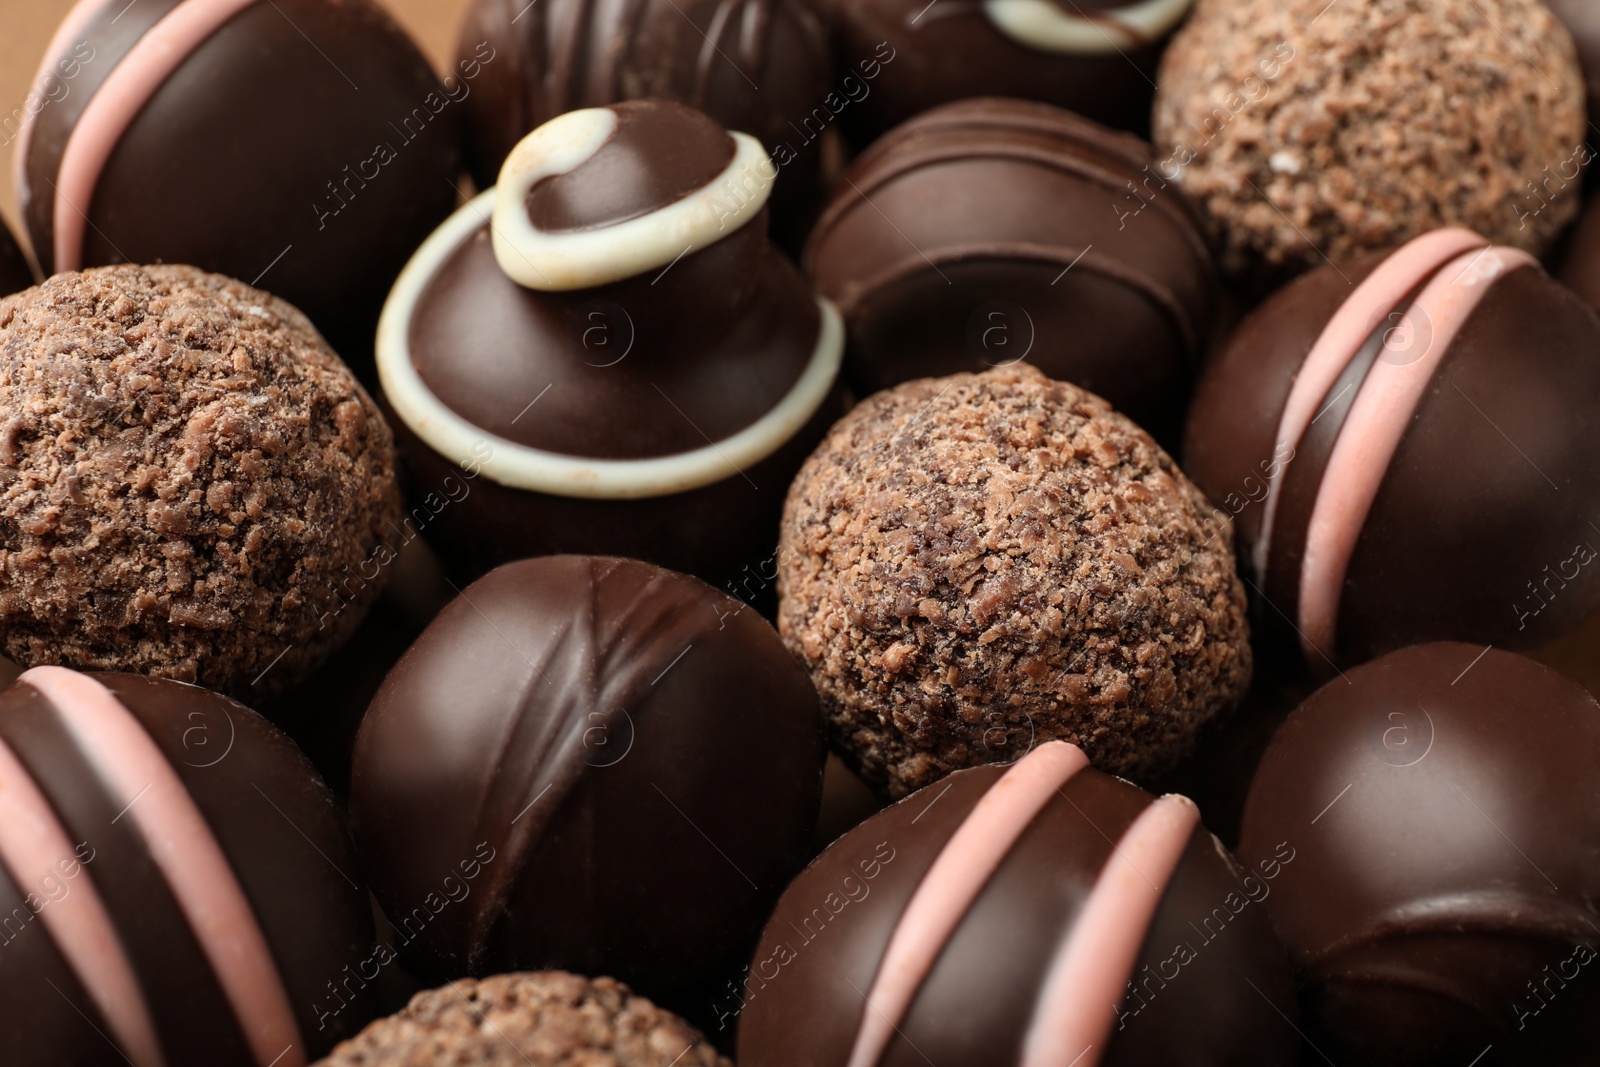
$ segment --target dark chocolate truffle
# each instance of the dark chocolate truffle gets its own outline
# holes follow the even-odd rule
[[[1259,285],[1329,262],[1342,265],[1365,253],[1386,250],[1436,228],[1460,225],[1539,256],[1578,212],[1578,181],[1529,194],[1578,150],[1585,136],[1584,86],[1571,38],[1540,0],[1393,0],[1331,4],[1324,0],[1197,0],[1194,15],[1174,39],[1162,62],[1153,123],[1161,175],[1179,183],[1206,216],[1225,271]]]
[[[495,57],[468,103],[468,158],[479,187],[492,186],[506,157],[523,137],[549,120],[571,110],[647,98],[670,100],[701,110],[727,128],[756,136],[773,156],[783,175],[774,192],[775,216],[785,236],[804,237],[798,230],[814,211],[821,161],[820,134],[831,125],[831,65],[827,29],[805,0],[636,0],[599,5],[590,0],[474,0],[461,30],[459,50],[463,63],[490,48]]]
[[[410,253],[453,207],[458,160],[458,101],[470,87],[458,78],[446,89],[416,47],[380,5],[367,0],[144,0],[80,0],[61,25],[42,60],[38,83],[46,103],[28,123],[18,146],[19,188],[28,231],[45,274],[111,263],[182,263],[249,280],[294,303],[358,366],[366,362],[383,297]],[[44,92],[53,82],[68,86],[66,94]]]
[[[548,966],[615,975],[659,998],[744,952],[782,887],[807,858],[820,795],[824,751],[815,692],[767,623],[746,606],[696,580],[636,561],[567,556],[510,563],[469,587],[440,614],[387,677],[357,735],[351,799],[357,844],[407,963],[424,973],[446,976]]]
[[[1056,105],[1116,127],[1141,132],[1148,128],[1156,65],[1165,39],[1187,14],[1194,0],[981,0],[974,2],[911,0],[820,0],[835,27],[840,69],[885,70],[881,80],[868,79],[861,94],[843,111],[844,121],[863,144],[921,111],[956,100],[982,96],[1021,97]]]
[[[741,1011],[738,1060],[763,1067],[903,1067],[934,1062],[942,1067],[1114,1067],[1118,1065],[1293,1064],[1299,1045],[1288,961],[1262,906],[1284,864],[1271,855],[1247,873],[1200,824],[1198,808],[1182,796],[1157,797],[1092,768],[1079,748],[1049,741],[1009,768],[994,766],[962,770],[877,814],[830,846],[785,892],[740,987],[731,991],[724,1012]]]
[[[371,559],[400,513],[391,434],[375,405],[302,314],[274,296],[185,266],[122,266],[59,275],[0,304],[0,651],[26,665],[52,664],[156,674],[235,693],[269,694],[310,672],[354,629],[387,576]],[[356,571],[369,579],[351,588]]]
[[[1258,628],[1320,671],[1424,640],[1451,639],[1530,647],[1562,634],[1600,604],[1599,530],[1592,524],[1600,514],[1600,416],[1593,399],[1600,394],[1600,319],[1526,254],[1456,228],[1421,236],[1395,252],[1313,272],[1282,290],[1248,317],[1201,377],[1183,451],[1186,468],[1219,508],[1235,517],[1246,572],[1258,595]]]
[[[763,220],[773,169],[759,143],[677,103],[648,101],[570,112],[532,133],[508,159],[500,184],[462,209],[425,244],[403,274],[386,309],[379,336],[380,374],[413,479],[413,497],[435,500],[420,518],[449,565],[469,575],[529,555],[580,551],[640,558],[695,574],[720,587],[773,557],[784,490],[806,455],[843,408],[836,379],[844,338],[838,314],[768,241]]]
[[[1424,1067],[1476,1063],[1495,1066],[1600,1063],[1593,1028],[1600,1006],[1600,804],[1600,705],[1577,685],[1528,659],[1482,646],[1432,643],[1395,652],[1330,682],[1296,710],[1278,732],[1253,782],[1244,815],[1240,857],[1247,863],[1274,854],[1285,841],[1295,854],[1266,904],[1296,967],[1308,1039],[1329,1062]]]
[[[0,297],[26,289],[34,284],[32,269],[10,230],[3,221],[0,221]]]
[[[326,788],[288,739],[249,709],[198,687],[126,674],[84,675],[55,666],[32,669],[0,696],[0,913],[4,917],[0,963],[0,1039],[8,1065],[237,1065],[301,1067],[362,1026],[377,1009],[359,986],[331,996],[348,967],[373,952],[372,916],[340,814]]]
[[[1081,745],[1102,769],[1135,775],[1158,773],[1182,757],[1202,724],[1236,704],[1249,682],[1251,658],[1243,588],[1236,576],[1229,525],[1145,433],[1093,395],[1022,366],[909,383],[867,399],[837,425],[795,480],[786,508],[779,558],[779,631],[813,674],[836,747],[867,782],[901,796],[959,767],[1013,758],[1038,740],[1065,739]]]
[[[732,1067],[690,1025],[609,978],[589,979],[557,971],[497,975],[481,980],[467,978],[416,995],[402,1012],[374,1023],[355,1038],[340,1046],[317,1067],[570,1067]]]
[[[1046,105],[988,98],[951,104],[913,119],[877,142],[847,173],[808,243],[806,265],[821,292],[838,303],[848,331],[847,375],[863,394],[917,378],[1028,360],[1049,375],[1095,392],[1161,439],[1175,438],[1211,320],[1217,287],[1215,269],[1193,209],[1175,186],[1157,174],[1149,145]]]

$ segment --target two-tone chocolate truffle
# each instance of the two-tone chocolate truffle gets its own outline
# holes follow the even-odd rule
[[[785,892],[744,977],[728,994],[724,1014],[740,1013],[739,1062],[764,1067],[904,1067],[931,1062],[947,1067],[1248,1064],[1289,1067],[1299,1050],[1289,963],[1262,906],[1293,854],[1266,855],[1254,869],[1244,870],[1201,825],[1196,805],[1180,795],[1157,797],[1092,768],[1079,748],[1050,741],[1013,764],[962,770],[877,814],[830,846]]]
[[[0,298],[25,289],[35,284],[31,267],[8,226],[0,220]]]
[[[1175,439],[1211,321],[1217,289],[1216,271],[1194,210],[1174,184],[1160,176],[1148,144],[1044,104],[986,98],[948,105],[913,119],[878,141],[851,167],[809,240],[805,263],[821,292],[838,303],[848,331],[847,375],[864,394],[915,378],[1027,361],[1054,378],[1073,382],[1099,395],[1161,439]]]
[[[424,530],[457,570],[476,574],[507,560],[562,551],[637,557],[700,576],[718,587],[772,559],[784,492],[794,473],[843,407],[837,377],[844,343],[839,316],[769,241],[764,222],[775,169],[758,141],[673,102],[647,101],[569,112],[532,133],[508,159],[498,186],[467,205],[425,243],[396,284],[379,331],[379,372],[412,475],[413,497],[438,500],[422,517]]]
[[[1434,231],[1393,252],[1310,273],[1279,292],[1243,322],[1200,381],[1187,432],[1185,467],[1220,510],[1234,516],[1245,569],[1257,595],[1257,628],[1322,671],[1420,641],[1448,638],[1529,648],[1564,632],[1600,604],[1600,531],[1593,524],[1600,511],[1600,421],[1591,399],[1600,394],[1600,320],[1571,292],[1548,277],[1530,255],[1458,229]]]
[[[1285,840],[1295,853],[1265,904],[1296,966],[1307,1038],[1329,1062],[1424,1067],[1473,1063],[1504,1065],[1591,1064],[1597,1062],[1592,1026],[1600,1007],[1600,703],[1577,685],[1528,659],[1478,645],[1430,644],[1395,652],[1332,680],[1297,709],[1276,735],[1250,788],[1239,855],[1247,864],[1275,854]]]
[[[470,586],[438,616],[387,677],[360,728],[354,759],[351,803],[358,849],[408,965],[439,977],[548,966],[616,976],[660,998],[744,953],[782,887],[807,859],[820,796],[824,750],[814,689],[767,623],[748,607],[695,579],[635,561],[565,555],[510,563]]]
[[[22,209],[36,255],[46,275],[110,263],[182,263],[258,283],[304,310],[342,353],[360,366],[370,357],[372,333],[386,292],[409,255],[454,206],[460,104],[471,85],[459,75],[444,87],[423,55],[381,6],[368,0],[156,0],[80,0],[60,26],[42,59],[37,88],[44,103],[25,127],[16,152]]]
[[[289,740],[249,709],[194,686],[125,674],[85,675],[53,666],[32,669],[0,696],[0,986],[4,996],[0,1035],[8,1065],[237,1065],[301,1067],[362,1026],[379,1010],[366,989],[342,986],[348,969],[374,952],[371,908],[334,799]]]

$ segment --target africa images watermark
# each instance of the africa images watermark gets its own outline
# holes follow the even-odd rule
[[[96,58],[96,50],[85,40],[80,40],[42,78],[38,84],[32,87],[21,105],[15,108],[0,121],[0,148],[10,147],[28,124],[36,119],[47,106],[63,102],[71,93],[71,84],[82,72],[83,68]]]

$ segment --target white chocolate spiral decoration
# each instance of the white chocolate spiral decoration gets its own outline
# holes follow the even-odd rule
[[[999,30],[1019,43],[1038,50],[1055,53],[1089,55],[1114,53],[1160,40],[1179,23],[1192,5],[1192,0],[1147,0],[1124,7],[1069,13],[1050,0],[984,0],[983,11]]]

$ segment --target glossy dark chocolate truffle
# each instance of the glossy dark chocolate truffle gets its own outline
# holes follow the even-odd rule
[[[1525,254],[1461,230],[1441,230],[1417,239],[1395,252],[1313,272],[1282,290],[1244,321],[1200,381],[1187,430],[1184,466],[1221,512],[1233,515],[1246,575],[1255,588],[1258,632],[1323,671],[1419,641],[1448,638],[1531,648],[1568,630],[1600,603],[1599,530],[1592,524],[1600,512],[1600,413],[1591,401],[1600,391],[1600,319]]]
[[[455,204],[460,102],[471,87],[462,75],[443,87],[423,55],[381,6],[369,0],[150,0],[132,5],[114,0],[79,0],[42,57],[40,86],[57,81],[70,89],[38,110],[19,146],[22,206],[32,244],[46,274],[117,262],[188,264],[256,283],[304,310],[341,353],[359,367],[370,359],[371,338],[385,293],[408,256]]]
[[[834,1064],[856,1067],[971,1067],[1154,1064],[1291,1065],[1298,1050],[1289,965],[1262,906],[1287,860],[1269,853],[1254,870],[1244,870],[1199,823],[1198,809],[1183,796],[1153,797],[1125,781],[1089,769],[1081,750],[1051,741],[1011,765],[960,770],[872,817],[827,849],[785,892],[744,978],[724,995],[723,1018],[740,1013],[739,1062],[774,1067]]]
[[[783,493],[805,455],[843,408],[836,380],[843,344],[838,315],[767,239],[763,221],[773,166],[753,137],[725,132],[702,113],[666,101],[648,101],[570,112],[530,135],[508,161],[500,185],[464,208],[423,247],[396,285],[380,331],[380,373],[412,475],[412,500],[431,500],[423,529],[456,570],[477,574],[505,560],[556,552],[593,552],[640,558],[696,574],[720,587],[772,559]]]
[[[6,1062],[13,1065],[228,1064],[302,1067],[365,1024],[377,1010],[363,980],[348,981],[350,970],[374,953],[371,911],[340,814],[326,788],[287,738],[240,704],[193,686],[124,674],[84,675],[55,666],[31,670],[0,696],[0,939],[0,986],[6,1001],[0,1027]]]
[[[0,221],[0,296],[5,296],[29,287],[34,284],[33,274],[25,256],[10,230],[4,223]]]
[[[1109,125],[1138,132],[1148,129],[1156,66],[1165,39],[1187,14],[1194,0],[988,0],[967,3],[914,0],[820,0],[836,30],[838,68],[874,70],[881,64],[883,77],[867,80],[864,91],[843,112],[843,121],[862,144],[927,108],[969,97],[1006,96],[1037,100],[1062,107]]]
[[[840,305],[848,335],[847,375],[863,394],[913,379],[1027,360],[1055,379],[1070,381],[1098,394],[1161,439],[1175,439],[1211,319],[1217,286],[1214,267],[1193,209],[1176,187],[1158,175],[1149,145],[1047,105],[1011,100],[962,101],[919,116],[883,137],[850,168],[809,241],[805,263],[820,291]]]
[[[1577,685],[1528,659],[1482,646],[1432,643],[1392,653],[1332,680],[1297,709],[1278,732],[1253,782],[1244,815],[1240,858],[1247,863],[1272,855],[1285,840],[1297,856],[1276,883],[1266,906],[1295,963],[1308,1039],[1331,1062],[1397,1066],[1593,1064],[1600,1061],[1592,1031],[1600,1006],[1600,759],[1600,705]]]
[[[386,679],[357,735],[351,800],[357,844],[408,965],[439,977],[546,965],[615,975],[658,998],[744,952],[781,888],[806,859],[818,809],[824,754],[815,691],[770,628],[753,610],[692,578],[635,561],[565,555],[510,563],[470,586],[437,617]]]

